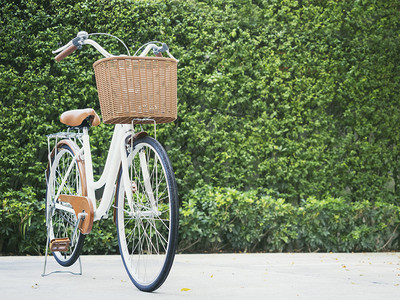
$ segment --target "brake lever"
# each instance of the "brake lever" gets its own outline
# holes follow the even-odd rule
[[[169,51],[169,47],[166,45],[168,44],[162,43],[162,46],[158,47],[153,47],[153,52],[156,56],[157,55],[163,52],[167,52]]]
[[[80,31],[82,32],[78,32],[77,36],[65,45],[54,51],[51,52],[54,54],[55,54],[63,51],[72,45],[73,45],[79,49],[83,48],[81,47],[86,43],[84,42],[87,38],[88,40],[88,33],[84,31]]]

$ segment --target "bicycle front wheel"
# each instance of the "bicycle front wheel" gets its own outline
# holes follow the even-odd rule
[[[155,139],[148,137],[137,139],[132,145],[127,146],[127,152],[129,171],[129,180],[125,178],[122,169],[119,174],[117,190],[117,229],[120,253],[126,270],[132,282],[142,291],[151,292],[160,287],[169,274],[174,258],[177,245],[178,229],[178,199],[176,183],[173,170],[164,148]],[[127,193],[131,195],[133,199],[128,199]]]
[[[66,238],[70,238],[70,243],[67,251],[57,251],[53,252],[53,256],[60,265],[67,267],[75,263],[79,256],[83,246],[85,235],[81,234],[79,230],[75,230],[76,223],[77,219],[74,211],[69,203],[63,203],[56,199],[57,195],[62,194],[79,196],[86,195],[86,189],[81,178],[84,176],[84,166],[82,162],[74,161],[75,152],[77,148],[70,140],[64,143],[61,141],[57,147],[57,151],[52,152],[51,160],[51,164],[47,174],[46,209],[46,221],[48,228],[49,240],[55,239]]]

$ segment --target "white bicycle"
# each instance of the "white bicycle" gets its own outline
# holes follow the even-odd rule
[[[174,172],[166,152],[159,142],[143,131],[135,131],[135,124],[157,122],[157,118],[145,117],[145,113],[139,118],[130,116],[121,124],[116,124],[102,175],[98,181],[94,181],[91,151],[89,139],[89,128],[100,124],[100,118],[92,108],[64,111],[59,120],[69,127],[68,131],[49,135],[49,164],[46,174],[47,187],[46,200],[46,221],[48,236],[46,251],[49,247],[56,261],[63,266],[71,266],[79,257],[87,234],[91,231],[93,222],[107,217],[112,207],[117,228],[119,247],[124,266],[131,280],[140,290],[150,292],[160,287],[167,277],[173,264],[178,238],[178,196]],[[109,53],[96,42],[90,39],[86,32],[80,32],[77,37],[53,53],[59,53],[55,60],[60,61],[77,49],[87,44],[94,46],[100,53],[117,65],[117,69],[121,69],[120,64],[121,59],[125,61],[130,58],[138,60],[138,56],[114,56]],[[149,71],[148,58],[158,64],[166,62],[176,63],[165,44],[159,47],[150,42],[140,56],[145,60],[145,66],[137,68]],[[171,58],[145,57],[152,48],[154,53],[167,52]],[[104,189],[100,200],[96,198],[96,190]]]

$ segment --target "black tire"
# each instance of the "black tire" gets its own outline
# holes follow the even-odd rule
[[[178,236],[178,200],[177,187],[173,170],[165,150],[155,139],[146,136],[135,141],[128,148],[127,152],[129,168],[129,187],[133,194],[134,209],[131,209],[126,196],[126,191],[124,187],[124,179],[122,169],[119,174],[116,193],[117,197],[117,228],[120,253],[126,270],[131,280],[139,290],[149,292],[153,291],[161,286],[166,279],[172,266],[177,246]],[[148,172],[147,186],[145,182],[146,168]]]
[[[66,172],[69,165],[73,158],[76,147],[70,140],[66,143],[59,142],[57,151],[52,152],[51,161],[51,165],[48,170],[47,175],[46,204],[46,224],[50,226],[49,237],[50,241],[55,238],[62,238],[69,237],[70,239],[75,228],[76,217],[75,213],[68,212],[55,208],[55,204],[61,205],[54,197],[57,193],[63,176]],[[81,234],[78,229],[72,242],[67,252],[53,252],[54,259],[62,266],[67,267],[75,263],[81,252],[85,239],[85,235]],[[83,172],[81,163],[75,162],[66,182],[63,189],[62,194],[77,195],[81,196],[86,194],[82,182],[82,176]],[[62,203],[62,205],[72,208],[69,204]]]

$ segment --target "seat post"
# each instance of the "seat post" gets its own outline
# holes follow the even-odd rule
[[[91,153],[90,145],[89,132],[89,128],[87,127],[83,127],[83,135],[82,137],[84,153],[85,171],[88,195],[87,195],[92,202],[95,209],[96,205],[95,200],[96,199],[95,194],[93,187],[93,181],[94,183],[93,174],[93,169]]]

